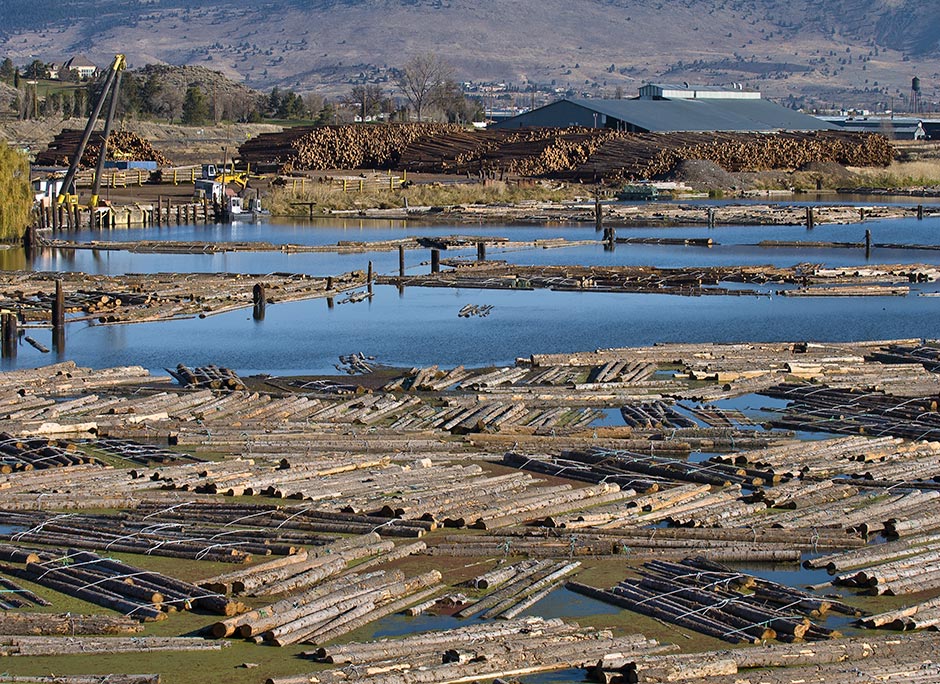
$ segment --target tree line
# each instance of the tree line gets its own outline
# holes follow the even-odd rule
[[[148,67],[123,73],[116,115],[123,119],[134,118],[181,123],[185,125],[206,125],[222,122],[302,121],[313,124],[439,120],[458,124],[482,120],[483,110],[480,100],[467,97],[454,77],[454,69],[434,52],[414,56],[394,73],[394,89],[386,90],[374,83],[355,84],[344,96],[331,99],[315,93],[300,94],[291,89],[274,88],[267,94],[248,89],[215,72],[202,70],[200,78],[181,86],[178,78],[167,77],[174,67]],[[16,95],[9,108],[21,118],[87,118],[100,93],[102,79],[82,83],[73,71],[54,81],[48,80],[51,64],[36,60],[18,68],[8,56],[0,62],[0,81],[15,89]]]

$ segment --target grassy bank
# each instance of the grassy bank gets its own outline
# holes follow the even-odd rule
[[[582,185],[552,184],[517,184],[495,181],[485,184],[420,184],[401,189],[368,189],[362,192],[352,190],[344,192],[341,187],[328,184],[311,184],[302,191],[288,188],[274,188],[268,201],[268,206],[273,214],[284,216],[305,216],[308,212],[307,207],[297,203],[314,203],[318,210],[392,209],[408,206],[450,206],[464,204],[515,204],[527,201],[559,201],[587,197],[590,191]]]
[[[925,160],[921,161],[894,162],[886,168],[849,168],[857,176],[859,186],[898,188],[930,186],[940,185],[940,160]]]

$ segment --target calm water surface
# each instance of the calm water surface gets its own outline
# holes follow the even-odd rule
[[[718,342],[800,340],[840,341],[904,337],[940,338],[940,297],[917,297],[920,292],[937,292],[940,284],[918,285],[909,297],[808,299],[777,297],[774,286],[756,287],[763,297],[685,296],[535,291],[493,291],[376,287],[374,300],[328,308],[324,300],[269,305],[264,321],[252,321],[250,309],[206,318],[121,326],[70,325],[64,354],[42,354],[23,342],[15,359],[0,362],[2,369],[30,367],[68,358],[90,367],[140,364],[156,373],[180,363],[225,365],[243,373],[265,372],[273,374],[333,372],[338,355],[361,351],[388,365],[511,365],[518,356],[666,342]],[[758,248],[760,240],[859,241],[870,228],[877,243],[938,244],[940,218],[909,219],[840,226],[821,226],[810,231],[798,226],[640,227],[617,230],[624,237],[710,237],[719,244],[710,248],[623,244],[608,252],[599,244],[552,249],[488,249],[488,257],[520,264],[697,266],[743,264],[791,265],[808,262],[839,266],[872,263],[940,263],[940,250],[874,249],[867,263],[862,249]],[[110,274],[161,272],[294,272],[326,276],[364,268],[371,259],[377,273],[397,273],[398,252],[369,251],[357,254],[254,252],[196,255],[135,254],[115,251],[46,250],[27,263],[19,250],[1,250],[0,267]],[[574,240],[596,240],[594,227],[568,224],[544,226],[492,225],[419,225],[388,221],[338,220],[331,222],[289,222],[259,225],[191,226],[78,234],[81,239],[255,241],[317,245],[349,241],[371,242],[420,235],[468,235],[505,237],[521,241],[559,237]],[[409,250],[405,256],[409,274],[427,272],[429,250]],[[495,308],[487,318],[458,319],[457,311],[466,304],[492,304]],[[28,328],[26,333],[51,348],[49,330]],[[475,258],[475,249],[444,251],[445,258]]]

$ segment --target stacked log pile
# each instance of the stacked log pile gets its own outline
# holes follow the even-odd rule
[[[108,160],[118,160],[156,161],[158,166],[172,166],[172,162],[164,155],[155,149],[150,142],[129,131],[112,131],[108,141]],[[75,129],[63,129],[53,140],[47,149],[37,155],[35,163],[40,166],[68,166],[79,145],[83,132]],[[80,161],[80,168],[94,168],[99,158],[103,139],[100,131],[94,131],[91,136]]]
[[[233,615],[244,610],[244,606],[217,594],[157,572],[143,570],[113,559],[103,558],[92,552],[60,549],[36,553],[38,561],[27,560],[24,566],[4,565],[0,568],[3,572],[80,599],[111,609],[138,620],[151,621],[166,619],[168,612],[195,607],[215,614]]]
[[[254,167],[277,166],[281,172],[288,173],[309,169],[396,168],[401,154],[408,144],[423,136],[459,134],[463,131],[462,127],[455,125],[424,123],[409,123],[383,126],[349,126],[293,127],[279,133],[268,133],[251,138],[239,147],[239,158]]]
[[[636,656],[673,650],[639,634],[615,638],[608,632],[584,628],[557,620],[529,619],[478,625],[439,632],[420,633],[401,639],[328,646],[308,654],[318,660],[344,666],[334,669],[294,676],[276,677],[268,680],[269,684],[304,684],[314,677],[324,684],[332,684],[353,679],[371,684],[407,684],[488,680],[498,677],[510,677],[575,667],[595,662],[598,657],[614,652]]]
[[[570,581],[567,586],[574,591],[732,643],[758,643],[773,639],[789,642],[824,640],[839,634],[809,619],[834,611],[856,616],[858,611],[850,606],[767,580],[736,572],[719,564],[698,558],[675,563],[654,561],[644,563],[639,579],[622,581],[610,590],[602,590]],[[746,594],[740,590],[745,588],[754,592]]]
[[[468,132],[457,126],[434,124],[401,124],[386,126],[329,126],[291,129],[278,134],[264,134],[245,143],[239,149],[240,157],[254,166],[272,165],[287,173],[308,169],[365,168],[397,168],[430,173],[491,174],[502,172],[526,176],[541,176],[588,180],[605,179],[612,181],[653,177],[669,173],[682,159],[709,159],[729,171],[797,168],[812,161],[829,161],[856,166],[886,166],[893,159],[893,150],[884,136],[840,131],[764,134],[740,133],[695,133],[639,134],[587,128],[508,130]]]

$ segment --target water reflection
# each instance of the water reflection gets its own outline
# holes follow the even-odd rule
[[[336,304],[331,309],[323,299],[268,305],[263,322],[253,320],[251,308],[206,318],[118,326],[74,325],[69,328],[67,357],[84,366],[140,365],[157,372],[182,362],[192,365],[220,364],[245,373],[333,373],[337,356],[354,352],[375,355],[380,363],[405,367],[438,364],[442,366],[512,364],[519,354],[579,351],[604,347],[647,345],[659,342],[718,342],[804,340],[834,341],[891,338],[940,338],[940,297],[787,298],[783,297],[684,297],[665,295],[532,291],[495,291],[407,288],[402,296],[396,286],[377,286],[372,303]],[[28,367],[52,362],[28,346],[20,349],[16,360],[4,359],[3,368]],[[495,306],[488,317],[458,318],[458,310],[468,304],[490,304]],[[39,329],[33,336],[48,346],[51,331]]]

